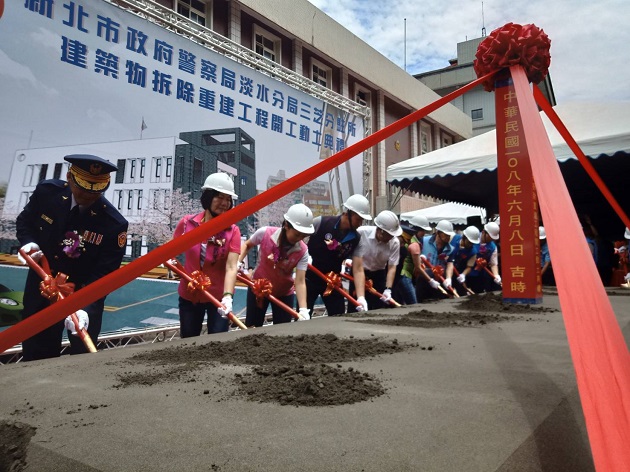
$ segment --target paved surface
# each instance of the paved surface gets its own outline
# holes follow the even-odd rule
[[[115,374],[129,368],[121,362],[136,352],[165,348],[166,344],[132,347],[80,356],[4,366],[0,367],[0,419],[27,423],[38,428],[29,448],[28,470],[43,471],[431,471],[592,471],[593,467],[563,323],[560,312],[521,317],[517,320],[472,329],[463,327],[427,329],[373,325],[353,322],[345,318],[321,318],[309,322],[263,328],[265,333],[281,335],[334,333],[341,337],[379,337],[435,347],[431,350],[415,349],[347,364],[379,377],[388,389],[387,394],[367,402],[331,407],[294,407],[249,402],[233,396],[218,401],[213,387],[243,368],[231,366],[209,367],[196,383],[115,389]],[[630,335],[630,297],[624,293],[610,298],[627,340]],[[229,340],[250,332],[235,332],[197,338],[197,342]],[[434,311],[455,311],[451,299],[427,307]],[[543,306],[559,308],[557,296],[545,295]]]

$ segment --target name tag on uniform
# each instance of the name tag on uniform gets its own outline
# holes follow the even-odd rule
[[[49,224],[51,224],[53,223],[53,219],[44,214],[43,213],[40,217]]]

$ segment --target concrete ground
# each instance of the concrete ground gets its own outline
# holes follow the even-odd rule
[[[357,323],[340,316],[259,329],[271,335],[335,333],[338,337],[379,337],[434,349],[411,349],[395,354],[346,363],[381,379],[388,393],[362,403],[325,407],[294,407],[250,402],[234,396],[224,387],[235,372],[242,372],[244,367],[221,365],[207,368],[196,383],[168,383],[147,387],[114,388],[117,374],[131,369],[123,361],[138,352],[184,343],[230,340],[250,332],[234,332],[156,345],[130,347],[87,355],[0,366],[0,420],[24,422],[37,428],[27,455],[28,470],[39,471],[415,471],[594,471],[561,312],[516,316],[514,320],[473,328],[458,327],[426,329]],[[630,291],[609,296],[627,340],[630,334]],[[432,311],[456,311],[453,299],[425,306]],[[543,306],[559,308],[557,295],[544,295]],[[387,313],[405,313],[405,307]]]

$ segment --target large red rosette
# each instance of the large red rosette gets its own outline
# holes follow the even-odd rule
[[[479,44],[474,63],[474,69],[478,77],[494,71],[502,70],[514,65],[521,65],[524,69],[529,81],[537,85],[546,77],[550,63],[550,40],[543,30],[531,24],[521,26],[513,23],[509,23],[495,30]],[[496,75],[483,83],[484,89],[489,92],[494,90],[495,80],[500,79],[500,75]]]

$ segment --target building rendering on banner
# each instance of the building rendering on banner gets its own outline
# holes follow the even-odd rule
[[[147,205],[167,201],[175,190],[194,189],[211,171],[220,170],[233,174],[240,200],[253,197],[282,168],[288,178],[439,98],[438,95],[305,0],[115,0],[75,0],[70,7],[60,2],[7,2],[0,23],[0,51],[16,73],[0,75],[0,97],[9,113],[0,115],[0,159],[13,163],[6,201],[18,212],[40,179],[66,175],[62,155],[79,152],[99,154],[124,168],[106,195],[132,222]],[[374,213],[391,206],[392,198],[384,177],[387,166],[472,136],[471,119],[453,105],[446,105],[318,180],[329,192],[304,190],[303,200],[324,210],[339,211],[341,204],[351,193],[363,193],[371,199]],[[414,210],[412,197],[404,197],[406,210]],[[250,228],[251,222],[241,222],[241,229]],[[17,72],[29,70],[28,79]]]
[[[473,65],[477,49],[484,37],[463,41],[457,44],[457,58],[449,60],[450,65],[445,68],[413,75],[420,81],[442,96],[446,95],[469,83],[477,78]],[[496,128],[495,103],[495,94],[486,92],[480,84],[479,86],[452,101],[455,106],[471,117],[474,137]],[[552,106],[556,105],[555,97],[550,76],[548,73],[544,80],[537,85],[540,90]],[[423,144],[423,149],[429,148]]]

